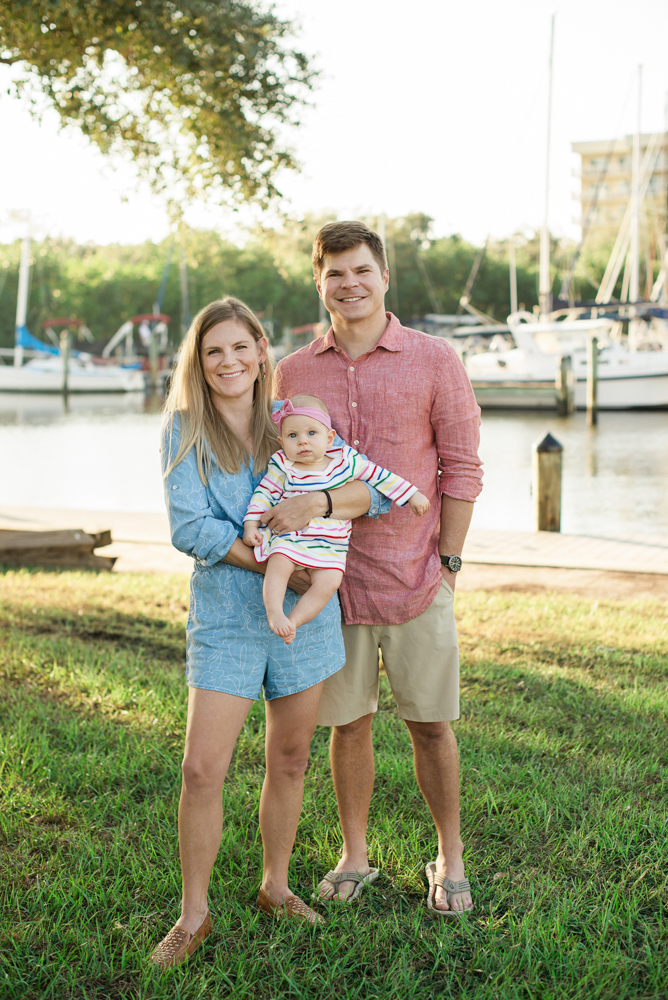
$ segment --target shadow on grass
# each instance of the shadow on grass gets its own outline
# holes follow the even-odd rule
[[[7,629],[6,642],[16,637],[13,630],[18,630],[25,635],[40,637],[54,637],[64,641],[81,641],[87,643],[106,643],[113,649],[141,649],[149,658],[162,660],[185,659],[185,629],[183,624],[139,613],[131,614],[113,609],[88,608],[80,614],[69,607],[36,608],[34,613],[26,606],[13,606],[3,609],[0,625]]]

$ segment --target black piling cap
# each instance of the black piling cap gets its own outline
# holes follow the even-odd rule
[[[563,451],[563,447],[548,431],[542,439],[534,445],[536,452],[541,453],[558,453]]]

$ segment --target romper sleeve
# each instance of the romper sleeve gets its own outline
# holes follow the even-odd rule
[[[364,482],[370,493],[370,508],[364,516],[376,519],[382,514],[389,512],[391,508],[391,500],[385,496],[372,485],[368,482]],[[349,447],[337,433],[333,445],[334,447],[347,449]],[[368,461],[365,456],[360,456],[364,461]]]
[[[176,414],[172,426],[163,429],[161,455],[166,505],[169,521],[172,544],[180,551],[194,558],[203,565],[210,566],[224,560],[238,534],[236,526],[231,522],[215,516],[211,508],[209,492],[200,479],[194,448],[190,450],[181,462],[165,475],[171,459],[178,451],[180,436],[180,421]]]
[[[381,492],[384,496],[394,502],[400,507],[405,506],[413,495],[418,492],[417,487],[396,474],[382,467],[376,465],[349,447],[347,452],[352,464],[354,478],[365,482]]]
[[[254,491],[243,521],[260,521],[261,515],[278,503],[283,497],[285,491],[286,479],[285,472],[273,455],[268,464],[267,472]]]

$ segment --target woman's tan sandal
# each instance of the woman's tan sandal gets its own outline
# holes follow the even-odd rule
[[[379,869],[371,869],[367,875],[363,876],[355,871],[341,872],[329,871],[318,885],[316,890],[312,895],[312,899],[319,899],[326,902],[332,900],[344,902],[349,902],[359,897],[365,885],[370,885],[376,880],[379,874]],[[356,883],[352,892],[343,900],[336,899],[339,885],[348,881]],[[322,890],[333,889],[332,896],[322,896]]]
[[[470,884],[468,880],[464,879],[458,882],[454,882],[446,877],[436,873],[436,862],[429,862],[424,869],[429,885],[429,891],[427,899],[427,907],[438,916],[460,918],[462,914],[471,912],[474,907],[472,906],[462,911],[452,909],[444,910],[439,908],[434,905],[436,887],[439,886],[446,890],[446,899],[449,907],[454,894],[470,891]]]
[[[280,902],[273,900],[264,890],[260,889],[257,899],[257,904],[259,908],[276,919],[282,919],[307,923],[311,926],[317,926],[325,923],[324,919],[306,904],[298,896],[291,896]]]
[[[196,932],[192,934],[182,927],[175,925],[158,945],[149,958],[149,962],[162,968],[172,968],[178,966],[192,955],[197,948],[212,933],[212,924],[209,912]]]

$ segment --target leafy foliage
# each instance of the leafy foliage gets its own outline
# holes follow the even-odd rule
[[[187,262],[191,313],[224,294],[235,294],[273,325],[275,339],[285,328],[316,322],[320,312],[311,270],[310,255],[313,235],[330,216],[307,216],[301,220],[287,219],[280,229],[257,229],[248,233],[241,247],[211,231],[180,229]],[[84,320],[97,338],[108,339],[127,317],[152,310],[172,239],[156,244],[94,246],[50,238],[34,244],[28,328],[40,336],[42,322],[50,316],[75,316]],[[412,215],[402,219],[386,220],[391,272],[387,306],[407,323],[434,311],[455,312],[478,248],[455,235],[435,240],[429,236],[431,221],[426,215]],[[471,299],[479,308],[503,321],[510,311],[507,254],[505,243],[487,250]],[[0,347],[13,344],[20,243],[0,248]],[[536,300],[536,258],[529,244],[517,252],[519,297],[530,309]],[[162,309],[172,317],[172,336],[177,341],[182,317],[177,253],[172,260]],[[442,309],[435,309],[417,259],[421,259]]]
[[[180,182],[184,194],[266,201],[276,193],[273,180],[277,170],[296,165],[278,134],[279,123],[295,122],[295,113],[313,79],[306,56],[286,45],[292,26],[250,0],[182,0],[0,0],[0,62],[22,64],[16,86],[38,106],[47,97],[65,124],[78,126],[104,153],[126,150],[157,190]]]

